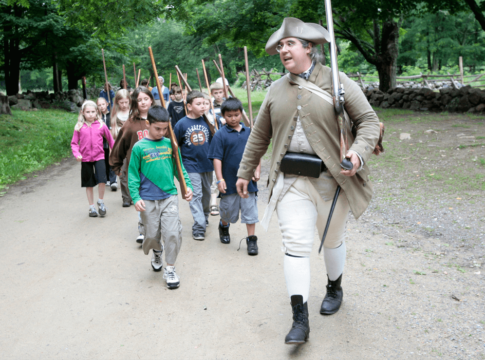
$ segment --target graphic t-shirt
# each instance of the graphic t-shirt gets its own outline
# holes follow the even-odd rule
[[[185,117],[178,121],[174,129],[174,133],[177,140],[182,157],[184,166],[189,173],[194,173],[213,172],[213,167],[212,163],[208,158],[209,149],[212,136],[208,126],[202,117],[195,119]]]
[[[178,121],[186,116],[184,105],[184,101],[176,102],[178,101],[174,101],[170,102],[168,107],[167,110],[169,113],[171,119],[171,123],[173,129]]]
[[[136,143],[133,147],[129,165],[128,180],[128,187],[134,203],[141,199],[146,200],[162,200],[177,194],[177,190],[173,180],[174,176],[178,178],[176,169],[172,154],[172,148],[170,140],[166,138],[155,140],[144,138]],[[182,163],[182,171],[188,187],[192,188],[191,181]]]

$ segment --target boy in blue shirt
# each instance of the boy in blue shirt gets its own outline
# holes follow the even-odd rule
[[[203,115],[207,109],[203,93],[199,91],[192,91],[187,96],[186,103],[188,115],[177,122],[174,129],[174,133],[178,143],[184,165],[190,178],[193,189],[193,198],[190,203],[190,207],[194,220],[192,231],[194,240],[204,240],[210,209],[211,188],[213,167],[212,163],[208,158],[210,144],[213,135],[209,126],[204,119]]]
[[[250,134],[250,129],[242,124],[241,121],[243,110],[242,103],[236,98],[230,98],[222,103],[221,108],[221,113],[226,121],[226,126],[222,127],[214,136],[209,151],[209,159],[213,160],[214,167],[217,179],[217,183],[221,198],[219,207],[221,219],[219,226],[220,241],[225,244],[229,244],[230,240],[229,229],[230,223],[237,223],[239,216],[239,211],[241,211],[241,222],[246,224],[248,235],[246,239],[248,255],[258,255],[257,237],[255,235],[255,224],[259,222],[257,204],[257,182],[260,176],[260,164],[256,169],[252,180],[248,186],[249,197],[246,199],[241,198],[237,193],[236,186],[238,169]]]
[[[162,95],[165,101],[166,105],[168,105],[170,101],[170,92],[168,88],[167,88],[163,85],[164,81],[164,79],[162,76],[158,76],[158,77],[162,91]],[[158,88],[156,87],[157,86],[153,87],[151,91],[157,105],[161,105],[160,96],[158,92]]]

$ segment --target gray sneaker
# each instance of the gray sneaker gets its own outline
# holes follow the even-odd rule
[[[106,212],[106,208],[104,202],[99,202],[99,199],[97,203],[98,207],[98,210],[100,217],[104,217],[105,216],[107,211]]]
[[[163,251],[164,250],[160,251],[153,250],[153,254],[151,262],[152,267],[154,271],[158,272],[162,270],[163,265],[162,258]]]
[[[166,266],[164,270],[164,274],[163,277],[165,280],[168,288],[171,289],[175,289],[179,287],[180,285],[180,280],[178,276],[175,271],[175,266]]]
[[[98,217],[98,213],[95,209],[90,207],[89,212],[89,217]]]
[[[205,238],[205,234],[203,232],[199,232],[199,233],[194,232],[193,235],[193,239],[196,240],[203,241]]]

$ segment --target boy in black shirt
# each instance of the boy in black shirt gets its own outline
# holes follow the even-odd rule
[[[174,97],[174,101],[171,101],[167,109],[170,115],[172,128],[174,128],[178,121],[186,116],[185,110],[184,106],[185,106],[183,99],[182,92],[179,86],[173,86],[172,89]]]

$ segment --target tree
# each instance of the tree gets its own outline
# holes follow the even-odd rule
[[[181,0],[179,6],[172,9],[171,15],[182,20],[190,31],[206,37],[206,41],[210,43],[216,39],[225,38],[238,46],[248,45],[256,55],[263,55],[265,42],[269,37],[281,24],[283,18],[287,16],[297,17],[304,21],[317,23],[321,19],[325,19],[324,3],[320,0],[292,0],[288,1],[272,0],[250,0],[216,1],[200,0],[198,7],[191,3],[193,12],[189,13],[180,5],[189,3]],[[459,7],[451,0],[446,1],[430,0],[425,1],[415,0],[390,1],[386,0],[371,0],[363,2],[352,0],[341,0],[333,2],[335,26],[337,36],[351,42],[367,61],[375,66],[379,74],[381,90],[387,90],[396,85],[396,68],[399,51],[399,30],[405,15],[432,12],[436,11],[441,6],[455,9]]]
[[[474,0],[463,0],[472,12],[483,30],[485,31],[485,14],[484,16],[485,8],[485,1],[480,1],[482,2],[478,3]]]

